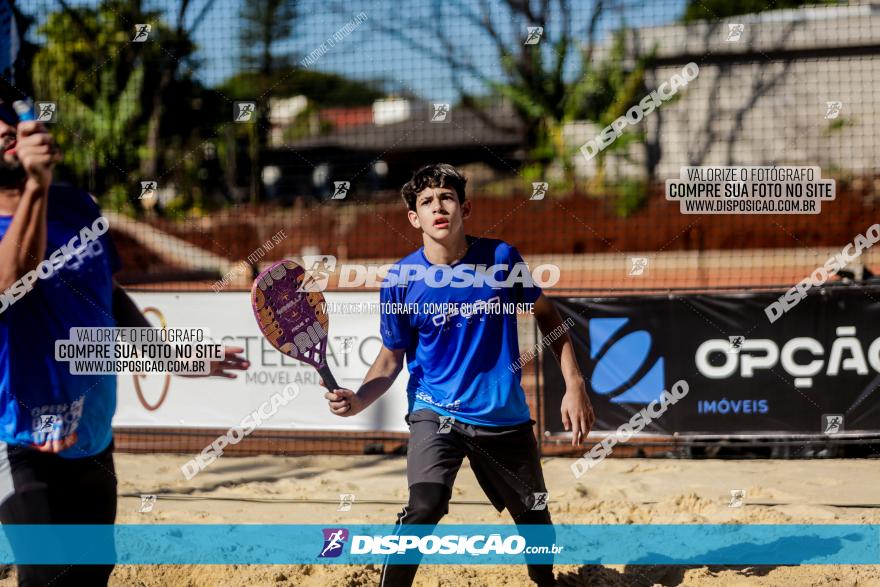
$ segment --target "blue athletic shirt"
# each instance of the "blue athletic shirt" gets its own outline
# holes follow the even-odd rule
[[[71,187],[52,186],[48,193],[46,258],[77,235],[75,253],[47,279],[37,279],[32,290],[17,299],[0,314],[0,441],[13,445],[41,444],[49,438],[64,438],[75,432],[78,442],[58,454],[67,458],[81,458],[94,455],[106,449],[112,439],[111,420],[116,408],[116,375],[71,375],[68,362],[55,361],[55,340],[68,339],[70,327],[116,327],[112,311],[112,274],[120,268],[119,258],[107,232],[85,247],[78,238],[83,227],[90,228],[101,212],[88,193]],[[12,221],[13,216],[0,216],[0,238],[5,235]]]
[[[381,334],[384,346],[390,349],[405,349],[410,378],[407,387],[409,411],[427,408],[465,423],[484,426],[504,426],[520,424],[530,420],[530,414],[521,385],[519,369],[510,368],[519,357],[516,314],[504,312],[469,312],[480,304],[532,304],[542,295],[540,288],[532,284],[496,287],[489,283],[475,284],[465,287],[428,287],[427,283],[439,283],[441,278],[429,271],[425,279],[408,279],[406,284],[397,283],[381,289]],[[400,266],[446,267],[450,271],[463,264],[489,267],[502,263],[510,269],[494,274],[495,281],[504,281],[516,263],[524,263],[515,247],[500,240],[466,236],[469,247],[463,258],[450,266],[433,266],[424,255],[423,247],[392,265],[391,274],[400,275],[408,271]],[[446,311],[432,312],[431,304],[467,308],[468,317]],[[400,308],[415,310],[406,313],[393,311]],[[383,287],[390,283],[387,276]]]

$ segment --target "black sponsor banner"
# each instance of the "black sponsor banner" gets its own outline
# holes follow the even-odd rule
[[[722,434],[789,433],[828,434],[857,431],[880,431],[880,288],[836,286],[814,291],[771,323],[765,310],[782,292],[713,295],[705,294],[611,298],[553,298],[566,321],[597,417],[594,430],[614,430],[644,409],[650,421],[643,431],[664,434]],[[564,386],[560,371],[547,343],[543,355],[545,429],[554,432],[563,430],[559,409]],[[687,381],[688,393],[675,403],[653,403],[678,380]]]

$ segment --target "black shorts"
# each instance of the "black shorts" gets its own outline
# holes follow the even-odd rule
[[[441,432],[439,415],[429,409],[420,409],[406,416],[410,427],[407,460],[408,483],[410,487],[417,483],[439,483],[451,488],[465,456],[468,460],[479,484],[495,508],[501,512],[506,506],[514,518],[529,509],[544,509],[539,501],[547,502],[547,492],[541,468],[539,452],[533,431],[533,420],[514,426],[492,427],[475,426],[452,420],[450,433]]]
[[[114,524],[116,516],[117,484],[112,454],[113,444],[95,456],[73,459],[63,458],[55,454],[40,452],[32,449],[0,443],[0,521],[3,525],[22,524]],[[16,565],[19,586],[99,586],[107,584],[114,565]],[[11,547],[16,550],[14,540]]]

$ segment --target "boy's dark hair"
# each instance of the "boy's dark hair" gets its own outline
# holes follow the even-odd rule
[[[465,191],[467,180],[456,168],[451,165],[443,163],[439,163],[425,166],[416,171],[411,180],[402,187],[401,194],[409,210],[416,211],[416,198],[425,188],[447,187],[455,190],[460,204],[465,202],[466,198]]]

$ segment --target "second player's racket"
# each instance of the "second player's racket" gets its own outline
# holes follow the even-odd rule
[[[330,390],[338,389],[338,385],[326,362],[326,353],[329,319],[326,312],[326,304],[321,291],[306,291],[312,279],[301,266],[290,260],[283,260],[273,264],[258,275],[253,284],[251,292],[252,305],[260,330],[275,348],[286,355],[314,366]]]

